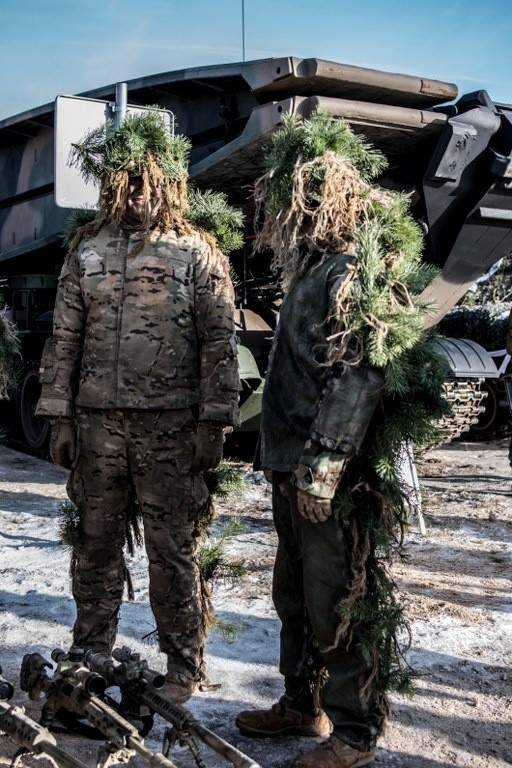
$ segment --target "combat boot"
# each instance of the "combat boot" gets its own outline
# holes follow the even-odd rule
[[[320,710],[315,714],[308,714],[292,707],[293,701],[285,695],[268,710],[251,710],[240,712],[234,722],[243,735],[258,737],[275,737],[287,735],[310,736],[314,737],[328,736],[331,731],[331,723],[324,711]]]
[[[167,672],[166,677],[166,681],[162,692],[176,703],[181,704],[187,702],[199,687],[201,681],[184,669],[179,670],[175,669]]]
[[[328,768],[361,768],[373,762],[375,755],[375,750],[364,751],[350,746],[333,734],[328,740],[300,758],[293,763],[293,768]]]
[[[199,686],[199,681],[195,680],[186,673],[176,672],[166,674],[166,682],[162,692],[176,703],[182,704],[188,701]]]

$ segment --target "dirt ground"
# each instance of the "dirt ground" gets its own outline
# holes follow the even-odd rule
[[[376,754],[376,765],[409,768],[439,768],[446,765],[497,768],[512,764],[512,471],[507,460],[508,439],[486,443],[456,442],[431,451],[418,463],[426,533],[421,533],[418,519],[412,521],[406,537],[407,560],[395,566],[395,574],[412,626],[412,642],[407,658],[415,672],[417,693],[413,698],[394,697],[392,718]],[[282,694],[277,662],[279,626],[270,599],[271,571],[276,542],[271,519],[269,488],[260,473],[249,473],[245,495],[218,503],[217,527],[237,513],[245,528],[228,543],[230,555],[244,558],[249,572],[241,579],[215,583],[213,594],[217,616],[235,626],[232,638],[212,631],[208,645],[210,678],[223,684],[220,690],[197,694],[187,707],[206,725],[248,755],[263,768],[290,768],[297,756],[314,746],[309,739],[254,740],[238,735],[233,719],[241,708],[268,706]],[[55,466],[0,447],[0,510],[3,520],[0,535],[0,660],[4,675],[16,688],[10,704],[26,707],[26,713],[37,719],[42,707],[19,690],[19,668],[23,653],[37,651],[48,655],[52,648],[67,644],[74,614],[65,567],[69,556],[57,542],[57,507],[65,496],[66,473]],[[162,667],[162,656],[151,640],[142,639],[152,625],[143,555],[139,554],[130,563],[136,600],[123,606],[119,638],[146,655],[152,668]],[[97,761],[98,742],[68,734],[57,734],[58,744],[92,767]],[[159,752],[165,724],[159,717],[145,742],[147,748]],[[17,747],[9,737],[0,737],[0,767],[9,765]],[[196,763],[184,747],[170,753],[179,768],[192,768]],[[208,750],[202,751],[203,765],[218,768],[229,764]],[[49,759],[23,756],[19,766],[50,765]],[[129,765],[144,766],[142,758],[133,755]],[[28,508],[32,519],[23,517]]]

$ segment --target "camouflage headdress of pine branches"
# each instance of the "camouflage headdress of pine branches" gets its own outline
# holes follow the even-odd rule
[[[340,617],[337,640],[349,647],[362,627],[359,651],[373,659],[373,668],[362,693],[383,718],[388,710],[387,691],[393,689],[407,691],[411,680],[401,657],[400,633],[407,629],[388,567],[400,549],[408,512],[398,463],[405,444],[423,447],[436,438],[436,421],[448,409],[442,395],[447,365],[432,337],[422,330],[428,308],[420,299],[421,292],[437,271],[421,261],[422,233],[411,215],[409,196],[384,189],[373,182],[385,169],[387,160],[362,137],[354,134],[348,124],[319,111],[307,119],[286,115],[282,127],[273,135],[264,173],[255,184],[257,236],[255,250],[272,249],[274,270],[280,272],[283,288],[288,291],[325,254],[350,253],[353,257],[337,285],[326,321],[329,362],[338,368],[357,362],[383,370],[386,386],[360,453],[351,459],[332,505],[343,527],[349,560],[350,584],[337,609]]]
[[[85,181],[96,181],[100,186],[97,220],[119,223],[125,211],[130,177],[141,176],[144,182],[144,194],[149,198],[151,187],[162,188],[162,201],[155,225],[164,232],[172,228],[185,233],[190,231],[190,226],[183,221],[183,212],[188,209],[187,193],[188,161],[191,144],[188,138],[182,135],[172,134],[158,111],[150,108],[143,113],[127,116],[119,129],[115,132],[111,123],[93,129],[78,143],[73,146],[69,163],[77,167]],[[142,228],[149,228],[151,222],[145,221]]]
[[[332,310],[332,321],[335,332],[330,352],[334,358],[345,361],[348,345],[352,349],[354,363],[363,358],[371,365],[384,367],[416,343],[422,335],[424,318],[428,308],[417,299],[420,292],[432,278],[434,269],[421,263],[422,235],[410,212],[410,202],[407,195],[385,189],[371,181],[386,169],[387,159],[363,137],[354,133],[346,122],[317,110],[308,120],[290,114],[284,117],[282,128],[273,135],[270,150],[266,158],[266,172],[255,182],[256,222],[260,224],[255,250],[270,248],[273,253],[273,269],[281,271],[283,288],[288,289],[307,271],[312,255],[316,259],[319,253],[353,252],[354,258],[346,278],[340,286]]]
[[[179,235],[190,234],[197,229],[213,248],[218,247],[224,255],[243,246],[242,230],[244,218],[241,212],[232,207],[224,192],[187,188],[188,165],[191,142],[185,135],[171,134],[156,108],[145,113],[128,116],[118,131],[114,132],[112,126],[101,126],[87,134],[80,143],[73,145],[71,164],[77,166],[86,181],[95,181],[100,185],[98,212],[78,208],[69,218],[63,234],[64,244],[72,251],[81,239],[95,234],[105,222],[119,223],[125,211],[130,176],[142,176],[144,183],[144,194],[149,198],[151,186],[162,188],[162,200],[156,221],[144,221],[141,226],[149,233],[150,226],[164,232],[174,230]]]
[[[256,250],[270,248],[274,254],[273,269],[283,270],[283,283],[285,287],[306,270],[309,255],[314,252],[335,253],[345,251],[352,245],[355,228],[363,209],[369,182],[385,169],[387,162],[383,154],[371,146],[363,136],[356,135],[345,121],[333,119],[328,113],[318,110],[308,119],[302,119],[296,115],[288,114],[283,117],[282,127],[273,134],[270,148],[265,159],[265,172],[257,181],[255,187],[256,214],[255,223],[257,231]]]

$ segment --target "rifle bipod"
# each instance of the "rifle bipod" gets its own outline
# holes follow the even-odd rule
[[[176,744],[187,747],[192,755],[198,768],[207,768],[201,756],[197,743],[192,735],[172,725],[165,728],[162,747],[162,752],[167,758]]]

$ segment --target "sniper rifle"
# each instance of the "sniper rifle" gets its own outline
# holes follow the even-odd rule
[[[81,761],[66,752],[58,746],[55,737],[45,728],[26,715],[22,708],[9,706],[6,701],[11,699],[14,693],[13,685],[4,679],[0,668],[0,730],[8,735],[21,746],[13,759],[11,768],[14,768],[21,757],[27,751],[37,755],[45,754],[52,758],[55,763],[62,768],[87,768]]]
[[[53,666],[39,653],[26,654],[23,658],[20,677],[20,685],[32,700],[38,700],[42,695],[45,699],[41,716],[41,724],[48,727],[62,709],[88,721],[107,739],[97,763],[105,768],[114,757],[125,762],[133,751],[145,759],[151,768],[177,768],[164,754],[151,752],[146,747],[139,731],[101,698],[107,686],[105,680],[98,674],[90,671],[83,663],[83,649],[73,647],[68,654],[58,649],[52,650],[51,659],[58,664],[52,678],[45,670]]]
[[[56,764],[62,768],[88,768],[78,758],[74,757],[59,747],[54,736],[49,730],[27,716],[21,707],[11,707],[4,701],[0,701],[0,729],[11,737],[21,746],[10,767],[15,768],[19,759],[27,751],[36,755],[45,754],[52,758]]]
[[[121,692],[120,711],[130,716],[143,720],[149,716],[149,728],[151,727],[153,714],[157,714],[170,723],[171,727],[166,729],[162,751],[167,756],[176,743],[189,748],[199,768],[205,768],[195,739],[202,742],[237,768],[261,768],[258,764],[239,750],[202,724],[185,708],[175,702],[159,690],[165,685],[165,676],[148,668],[147,660],[141,660],[140,656],[124,646],[114,650],[112,656],[90,651],[85,654],[85,663],[89,670],[98,674],[106,681],[108,686],[118,686]]]

